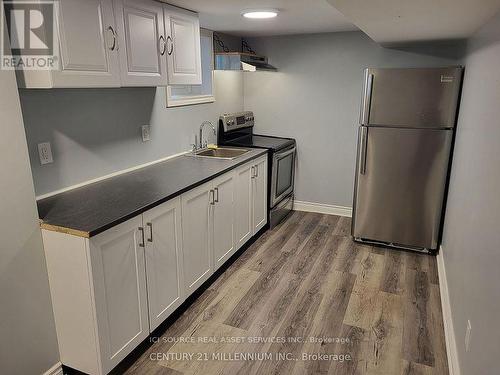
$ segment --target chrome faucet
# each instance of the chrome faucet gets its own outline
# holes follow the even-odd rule
[[[207,141],[203,142],[203,129],[205,125],[210,125],[212,128],[213,133],[216,138],[216,131],[215,127],[212,122],[208,121],[204,121],[200,126],[199,133],[199,149],[206,148],[208,144],[208,142]]]

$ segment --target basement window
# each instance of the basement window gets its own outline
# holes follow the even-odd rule
[[[200,30],[201,47],[202,85],[170,85],[166,87],[166,91],[167,107],[173,107],[215,102],[214,88],[213,65],[214,60],[213,49],[213,32],[202,28]]]

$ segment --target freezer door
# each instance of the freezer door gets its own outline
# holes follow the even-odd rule
[[[398,127],[431,128],[453,128],[455,124],[458,100],[462,76],[462,68],[458,67],[448,68],[422,68],[400,69],[366,69],[360,123],[364,125]]]
[[[355,188],[352,235],[356,238],[391,243],[402,246],[432,249],[437,248],[453,130],[407,129],[360,127],[357,168]]]

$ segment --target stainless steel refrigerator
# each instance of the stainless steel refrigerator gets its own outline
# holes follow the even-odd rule
[[[358,241],[377,243],[395,247],[432,252],[438,248],[448,174],[463,68],[459,67],[441,68],[389,69],[366,69],[360,118],[353,211],[352,236]]]

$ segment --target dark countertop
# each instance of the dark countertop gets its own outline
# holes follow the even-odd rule
[[[251,149],[248,153],[232,160],[214,159],[183,155],[143,168],[52,196],[38,201],[38,210],[42,228],[87,237],[94,236],[210,180],[240,165],[265,154],[268,150],[262,149]]]

